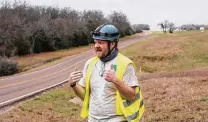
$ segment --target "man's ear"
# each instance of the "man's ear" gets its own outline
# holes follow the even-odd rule
[[[115,42],[111,42],[111,46],[114,47],[116,43]]]

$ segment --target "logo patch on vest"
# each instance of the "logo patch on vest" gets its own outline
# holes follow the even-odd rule
[[[111,67],[111,71],[112,70],[116,71],[117,69],[117,65],[113,65],[112,63]]]

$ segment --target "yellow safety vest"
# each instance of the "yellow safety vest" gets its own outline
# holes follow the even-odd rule
[[[126,100],[121,97],[119,92],[117,90],[116,99],[116,113],[119,115],[124,115],[128,122],[138,122],[142,116],[144,112],[144,105],[141,91],[140,87],[137,87],[136,90],[136,97],[134,101],[130,101]],[[94,67],[96,63],[99,59],[98,57],[93,57],[90,61],[89,65],[88,65],[86,77],[85,86],[85,95],[81,113],[81,117],[85,118],[88,117],[89,109],[90,90],[90,81],[91,75],[93,71]],[[129,63],[134,65],[134,64],[131,60],[119,53],[118,54],[117,66],[116,73],[117,76],[122,82],[123,76]]]

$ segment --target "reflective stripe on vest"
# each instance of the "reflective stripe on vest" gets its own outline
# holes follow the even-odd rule
[[[128,121],[135,120],[139,115],[140,109],[138,110],[137,112],[131,115],[126,117],[126,118]],[[140,108],[141,108],[144,104],[143,101],[144,100],[140,101]]]
[[[139,91],[136,95],[136,96],[134,101],[130,101],[126,100],[124,103],[123,101],[124,107],[127,107],[131,105],[135,102],[140,99],[140,94]],[[140,87],[137,88],[140,90]]]
[[[116,113],[119,115],[124,115],[129,122],[138,122],[139,120],[142,116],[144,111],[144,107],[141,90],[140,89],[138,86],[136,89],[136,96],[135,100],[131,102],[126,100],[121,97],[119,92],[117,90],[116,95]],[[91,59],[87,69],[86,79],[85,84],[85,95],[81,113],[81,117],[85,118],[88,117],[89,110],[89,106],[90,88],[90,81],[91,75],[93,71],[95,65],[99,59],[98,57],[95,57]],[[118,55],[117,66],[116,75],[119,79],[121,82],[124,74],[128,65],[131,64],[134,66],[134,64],[131,60],[119,53]]]

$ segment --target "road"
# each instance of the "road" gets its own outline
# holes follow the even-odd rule
[[[37,71],[34,72],[21,75],[17,75],[0,79],[0,107],[13,103],[22,99],[38,93],[48,89],[64,83],[67,82],[70,72],[72,72],[74,68],[75,67],[76,67],[81,70],[82,70],[83,67],[85,62],[93,56],[95,55],[94,50],[95,49],[91,49],[91,50],[84,52],[80,54],[69,57],[63,62],[53,66]],[[139,41],[145,40],[151,36],[147,36],[151,33],[150,32],[146,32],[142,34],[137,34],[135,35],[139,38],[134,39],[130,39],[120,42],[119,43],[119,49],[133,44]]]

